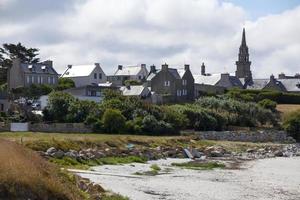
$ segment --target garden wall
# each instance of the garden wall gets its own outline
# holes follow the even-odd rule
[[[284,131],[270,130],[262,130],[258,131],[223,131],[217,132],[215,131],[197,132],[192,133],[196,135],[201,139],[208,140],[220,140],[231,141],[252,142],[284,142],[291,141],[291,138],[286,135],[288,134]],[[186,133],[182,133],[184,134],[188,134],[187,131]]]
[[[50,124],[40,123],[29,124],[29,131],[36,132],[41,132],[60,133],[92,133],[92,132],[91,128],[87,127],[85,124],[81,123],[52,123]]]

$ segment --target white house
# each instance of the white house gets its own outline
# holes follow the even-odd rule
[[[99,63],[95,63],[94,65],[78,65],[74,66],[72,65],[68,65],[67,68],[61,77],[68,78],[72,79],[75,83],[75,87],[79,87],[87,85],[98,85],[98,84],[107,82],[107,77],[103,70],[101,68]]]
[[[145,81],[148,75],[148,71],[146,67],[146,64],[139,64],[141,65],[131,66],[125,66],[119,65],[117,71],[111,76],[109,76],[109,81],[117,85],[118,86],[124,85],[124,82],[127,80],[134,80],[142,82]]]

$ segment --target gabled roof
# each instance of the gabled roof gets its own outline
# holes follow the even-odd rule
[[[134,85],[132,86],[123,86],[119,89],[121,90],[123,95],[126,96],[138,96],[142,95],[143,92],[146,88],[148,91],[148,88],[142,85]]]
[[[193,75],[195,80],[195,84],[200,84],[211,85],[215,85],[221,78],[221,74],[213,74],[209,75],[205,75],[207,76],[201,75]]]
[[[168,68],[168,70],[175,79],[180,79],[182,78],[177,69],[172,68]],[[157,70],[155,73],[151,72],[148,76],[146,80],[149,81],[150,81],[162,70]]]
[[[39,74],[49,74],[58,75],[58,74],[53,67],[50,66],[43,63],[32,63],[34,64],[28,63],[21,63],[20,66],[23,72],[24,71],[26,73],[31,73],[33,72]]]
[[[115,73],[114,76],[133,76],[138,74],[142,68],[141,66],[122,66],[122,69],[118,69]]]
[[[264,88],[265,88],[265,87],[270,81],[270,79],[253,79],[253,83],[251,85],[247,85],[247,89],[260,90]]]
[[[280,79],[277,81],[279,81],[283,84],[287,91],[292,92],[300,92],[300,79]]]
[[[96,65],[92,64],[94,65],[78,65],[72,66],[67,68],[65,72],[64,72],[62,76],[65,77],[80,77],[89,76],[96,67]]]

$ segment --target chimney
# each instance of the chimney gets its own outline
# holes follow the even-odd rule
[[[201,75],[205,76],[206,74],[205,66],[204,63],[202,63],[201,68]]]
[[[150,73],[155,73],[156,71],[156,67],[157,66],[153,65],[151,66],[150,67]]]
[[[184,67],[185,71],[191,70],[190,69],[190,65],[189,64],[185,64]]]
[[[221,79],[228,79],[230,75],[228,74],[230,73],[222,73],[221,75]]]
[[[72,65],[68,65],[67,68],[70,69],[72,68]]]
[[[270,76],[270,81],[275,81],[275,78],[273,74]]]
[[[97,67],[100,67],[100,63],[95,63],[96,68]]]
[[[122,65],[118,65],[118,70],[122,70],[123,68],[123,66]]]
[[[141,64],[141,67],[146,67],[146,64]]]
[[[285,79],[286,77],[284,73],[280,73],[278,76],[279,79]]]
[[[165,71],[163,70],[167,71],[168,69],[168,63],[167,65],[166,63],[162,65],[162,70]]]
[[[53,61],[49,60],[47,60],[42,63],[45,64],[47,66],[52,68],[53,66]]]

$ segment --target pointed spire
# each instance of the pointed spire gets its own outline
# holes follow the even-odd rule
[[[241,46],[242,44],[242,46],[246,46],[246,39],[245,28],[243,28],[242,42]]]

